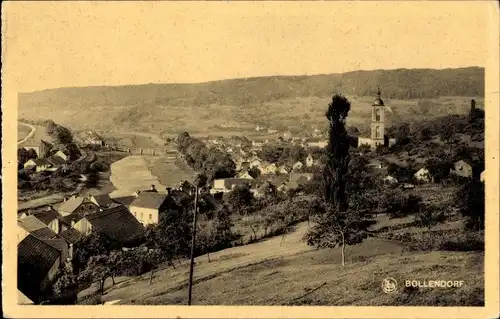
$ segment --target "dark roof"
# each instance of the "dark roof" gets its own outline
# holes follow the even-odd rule
[[[75,244],[79,242],[84,236],[84,235],[77,230],[73,228],[70,228],[60,233],[59,235],[67,242],[71,244]]]
[[[68,245],[66,241],[62,237],[58,236],[56,238],[48,239],[41,239],[43,242],[60,251],[61,253],[61,260],[66,260],[66,259],[68,255]]]
[[[136,239],[143,235],[144,229],[143,225],[135,218],[125,206],[117,206],[119,207],[110,208],[99,212],[87,217],[87,218],[95,230],[101,233],[110,239],[122,243],[127,243]]]
[[[147,208],[154,209],[159,209],[167,197],[167,195],[153,192],[141,192],[137,197],[130,205],[131,206]]]
[[[48,239],[56,237],[58,235],[54,231],[47,227],[48,226],[34,216],[27,216],[18,220],[18,225],[37,238]]]
[[[48,225],[54,220],[60,217],[59,213],[55,210],[54,209],[50,209],[46,210],[38,211],[31,214],[34,216],[42,222],[47,225]]]
[[[52,165],[53,164],[46,159],[42,159],[38,158],[37,159],[33,159],[34,163],[38,166],[48,165]]]
[[[106,207],[112,204],[113,204],[113,202],[109,196],[108,194],[103,194],[101,195],[96,195],[92,196],[96,201],[100,207]]]
[[[62,158],[59,156],[55,155],[48,157],[48,161],[52,163],[54,165],[61,165],[66,164],[66,161]]]
[[[18,266],[17,270],[18,276],[18,289],[29,298],[34,301],[39,300],[40,292],[40,287],[45,278],[52,267],[61,254],[59,250],[29,234],[27,237],[18,244]]]
[[[126,206],[129,206],[136,198],[135,196],[131,195],[132,196],[127,196],[112,198],[112,200],[118,203],[122,204]]]

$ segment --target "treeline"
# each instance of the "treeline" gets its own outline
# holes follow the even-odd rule
[[[47,120],[45,123],[46,131],[49,136],[53,138],[54,144],[53,149],[59,150],[64,152],[69,155],[70,160],[75,160],[81,156],[80,150],[74,141],[72,132],[67,128],[61,125],[55,123],[51,120]]]
[[[154,84],[102,87],[62,88],[19,94],[19,108],[30,108],[71,105],[77,108],[84,108],[103,105],[112,106],[162,105],[185,106],[216,104],[233,105],[244,105],[260,103],[287,98],[315,96],[321,97],[330,95],[333,90],[343,92],[348,95],[372,96],[377,86],[383,87],[384,95],[391,99],[432,98],[440,96],[484,96],[484,68],[476,67],[437,70],[433,69],[401,69],[391,70],[357,71],[339,74],[304,76],[276,76],[226,80],[195,84]],[[85,95],[85,99],[78,98]]]
[[[209,181],[216,179],[234,177],[236,173],[236,165],[229,154],[215,148],[208,148],[204,143],[197,139],[192,137],[186,132],[179,134],[177,141],[177,149],[184,157],[188,165],[189,165],[196,171],[206,176]]]

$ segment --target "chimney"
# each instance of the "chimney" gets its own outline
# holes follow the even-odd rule
[[[171,189],[172,188],[168,187],[166,189],[166,193],[165,191],[166,195],[170,195],[171,191]]]
[[[155,185],[151,185],[151,191],[156,191]]]
[[[471,111],[472,113],[475,109],[476,105],[476,102],[473,98],[471,101]]]

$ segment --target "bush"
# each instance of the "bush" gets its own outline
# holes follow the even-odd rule
[[[398,234],[393,237],[393,239],[401,241],[407,245],[405,249],[407,251],[484,251],[484,231],[474,232],[459,230],[449,230],[447,231],[430,231],[419,233],[408,233]]]

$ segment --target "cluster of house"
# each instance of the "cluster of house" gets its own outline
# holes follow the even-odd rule
[[[238,174],[236,178],[217,179],[213,181],[213,185],[210,191],[211,194],[224,193],[229,192],[238,186],[247,185],[250,187],[250,191],[257,197],[261,197],[265,194],[269,187],[274,187],[277,191],[284,192],[294,189],[312,179],[313,174],[302,172],[305,167],[311,167],[318,165],[318,161],[310,153],[304,162],[298,161],[291,166],[285,165],[280,166],[274,163],[268,163],[255,156],[247,159],[240,157],[236,162],[236,167]],[[248,172],[253,168],[259,170],[260,174],[255,178]]]
[[[264,145],[273,143],[282,144],[288,143],[289,144],[302,147],[306,149],[311,148],[325,148],[328,143],[327,139],[320,136],[316,137],[293,136],[290,132],[287,132],[273,140],[269,138],[255,138],[246,143],[239,139],[225,139],[221,137],[215,138],[209,138],[205,140],[206,145],[226,152],[230,154],[234,157],[241,156],[245,157],[250,156],[256,156],[259,151],[261,150]]]
[[[264,196],[270,189],[274,189],[279,192],[285,192],[289,190],[293,190],[313,179],[313,173],[308,173],[292,172],[286,175],[262,176],[254,179],[250,176],[221,179],[214,179],[210,194],[226,193],[230,192],[239,186],[247,186],[250,188],[250,192],[257,198]]]
[[[467,160],[460,160],[455,162],[453,166],[450,170],[449,174],[465,178],[473,178],[473,163]],[[431,173],[427,167],[422,167],[413,176],[415,180],[421,182],[426,183],[430,183],[434,182],[434,177]],[[386,175],[383,179],[385,183],[391,184],[395,184],[399,182],[405,182],[404,186],[411,188],[412,187],[411,183],[407,183],[407,181],[398,181],[398,179],[390,175]],[[479,176],[481,182],[484,182],[484,170]],[[379,161],[376,168],[384,169]]]
[[[18,250],[18,285],[19,303],[42,303],[44,293],[50,285],[59,269],[72,260],[75,246],[87,235],[97,232],[113,241],[121,244],[124,249],[134,247],[139,239],[144,235],[144,227],[150,224],[160,223],[160,213],[168,201],[170,189],[164,193],[160,193],[153,187],[149,190],[138,191],[130,196],[111,198],[107,195],[72,196],[66,199],[57,206],[49,206],[38,210],[18,213],[18,230],[17,234]]]
[[[41,147],[34,151],[38,150],[37,155],[38,157],[34,159],[31,159],[24,163],[23,167],[27,170],[34,170],[37,172],[44,172],[42,171],[54,172],[60,170],[66,170],[70,159],[68,154],[60,150],[54,154],[48,157],[46,157],[48,148],[46,147]],[[41,140],[41,145],[48,144]]]

